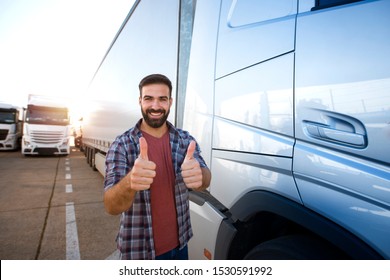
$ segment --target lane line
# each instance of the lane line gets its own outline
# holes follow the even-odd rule
[[[108,256],[105,260],[120,260],[120,254],[119,250],[115,250],[112,254]]]
[[[67,184],[66,183],[65,188],[66,193],[72,193],[73,191],[72,184]]]
[[[69,260],[80,260],[80,254],[78,237],[76,220],[75,213],[74,204],[73,202],[69,202],[67,203],[66,204],[66,259]]]
[[[74,202],[67,202],[66,205],[66,260],[80,260],[80,253],[78,235],[75,210]],[[66,193],[73,193],[73,187],[71,183],[67,183],[65,186]],[[66,158],[65,165],[65,171],[70,172],[69,162],[69,158]],[[71,173],[65,173],[65,180],[71,180]]]

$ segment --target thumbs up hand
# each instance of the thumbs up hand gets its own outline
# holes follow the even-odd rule
[[[196,143],[195,141],[191,141],[188,147],[185,159],[181,167],[182,171],[182,175],[184,182],[188,188],[194,189],[198,188],[202,186],[202,179],[203,181],[202,171],[199,163],[193,156],[196,147]]]
[[[139,157],[135,161],[134,165],[130,173],[130,179],[131,189],[137,191],[149,189],[151,184],[153,183],[153,180],[156,175],[156,164],[148,159],[148,146],[147,142],[145,138],[142,137],[139,139],[140,143],[140,152]]]

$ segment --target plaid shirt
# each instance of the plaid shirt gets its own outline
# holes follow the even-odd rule
[[[137,192],[131,208],[121,214],[120,228],[117,238],[118,249],[120,250],[122,259],[155,259],[155,255],[152,224],[150,190],[146,190]],[[196,140],[187,132],[176,128],[168,122],[173,164],[175,172],[175,197],[177,214],[178,230],[180,248],[184,247],[193,235],[190,221],[189,204],[189,192],[185,184],[181,175],[181,166],[185,158],[187,148],[191,140]],[[139,139],[142,135],[140,128],[142,119],[134,127],[117,137],[110,147],[106,157],[106,174],[104,184],[104,189],[106,190],[118,183],[132,168],[136,159],[139,154]],[[194,156],[199,162],[201,167],[207,167],[203,159],[200,154],[199,146],[197,144]]]

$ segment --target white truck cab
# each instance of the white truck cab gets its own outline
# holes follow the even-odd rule
[[[27,155],[66,155],[70,153],[70,139],[71,135],[69,111],[67,106],[62,102],[48,96],[30,95],[27,107],[25,123],[24,123],[22,147],[22,154]]]
[[[0,103],[0,150],[15,150],[20,148],[21,144],[22,135],[23,129],[23,108],[11,105],[11,104]]]

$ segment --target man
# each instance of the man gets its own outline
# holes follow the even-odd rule
[[[172,85],[168,78],[160,74],[153,74],[142,79],[139,85],[140,96],[139,101],[143,118],[135,126],[116,138],[108,151],[106,159],[106,168],[104,202],[107,212],[114,215],[121,214],[120,230],[117,238],[118,248],[121,254],[121,259],[188,259],[188,253],[187,244],[192,235],[189,212],[189,189],[198,190],[204,190],[210,185],[211,174],[200,154],[200,149],[192,136],[187,132],[176,128],[167,120],[173,100],[171,95]]]

